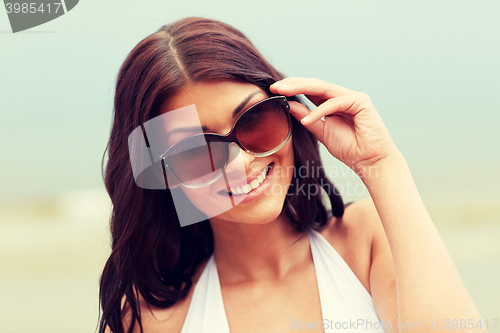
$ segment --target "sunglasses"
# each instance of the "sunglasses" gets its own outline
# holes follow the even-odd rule
[[[286,96],[274,96],[261,101],[253,105],[238,117],[231,131],[225,135],[210,133],[200,133],[183,139],[171,146],[160,157],[167,172],[171,171],[184,186],[190,188],[199,188],[210,185],[220,178],[229,162],[229,144],[234,142],[245,152],[257,157],[265,157],[273,154],[282,148],[290,138],[292,128],[288,102]]]

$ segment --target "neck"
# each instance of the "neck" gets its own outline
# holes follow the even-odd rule
[[[264,224],[253,224],[232,222],[210,219],[214,237],[214,256],[216,261],[221,284],[230,284],[263,281],[274,281],[279,280],[300,269],[312,260],[309,248],[309,239],[306,234],[301,238],[302,234],[296,231],[285,216],[282,214],[272,221]]]

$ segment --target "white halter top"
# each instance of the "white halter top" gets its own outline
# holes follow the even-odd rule
[[[328,326],[324,326],[325,332],[335,328],[347,332],[371,332],[384,333],[375,309],[372,297],[348,265],[325,238],[317,231],[311,230],[309,234],[310,244],[317,280],[323,319]],[[195,287],[191,302],[181,333],[230,333],[222,297],[218,274],[213,253],[205,267]],[[305,328],[307,323],[302,323],[300,327]]]

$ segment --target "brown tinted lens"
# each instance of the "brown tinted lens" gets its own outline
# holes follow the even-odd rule
[[[237,137],[241,144],[254,153],[265,153],[271,151],[280,145],[287,137],[289,130],[288,116],[281,104],[275,101],[269,101],[261,104],[244,114],[239,120],[236,130]]]
[[[170,162],[174,172],[179,179],[185,184],[195,186],[208,183],[219,175],[225,164],[227,157],[225,144],[221,142],[206,142],[204,136],[198,136],[178,144],[173,150],[170,156]]]

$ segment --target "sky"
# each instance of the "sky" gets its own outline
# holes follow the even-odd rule
[[[309,1],[261,1],[247,2],[221,1],[100,1],[82,1],[70,12],[46,24],[15,34],[11,32],[6,12],[0,10],[0,141],[1,148],[0,199],[55,195],[74,189],[103,188],[100,165],[111,125],[115,81],[120,66],[128,53],[139,41],[165,24],[187,16],[199,16],[219,19],[243,31],[276,68],[288,76],[314,77],[366,93],[370,96],[396,144],[408,161],[416,181],[429,198],[466,196],[472,193],[477,199],[500,198],[500,144],[498,126],[500,119],[500,22],[497,15],[500,11],[500,3],[496,1]],[[325,165],[336,165],[337,161],[323,151]]]

